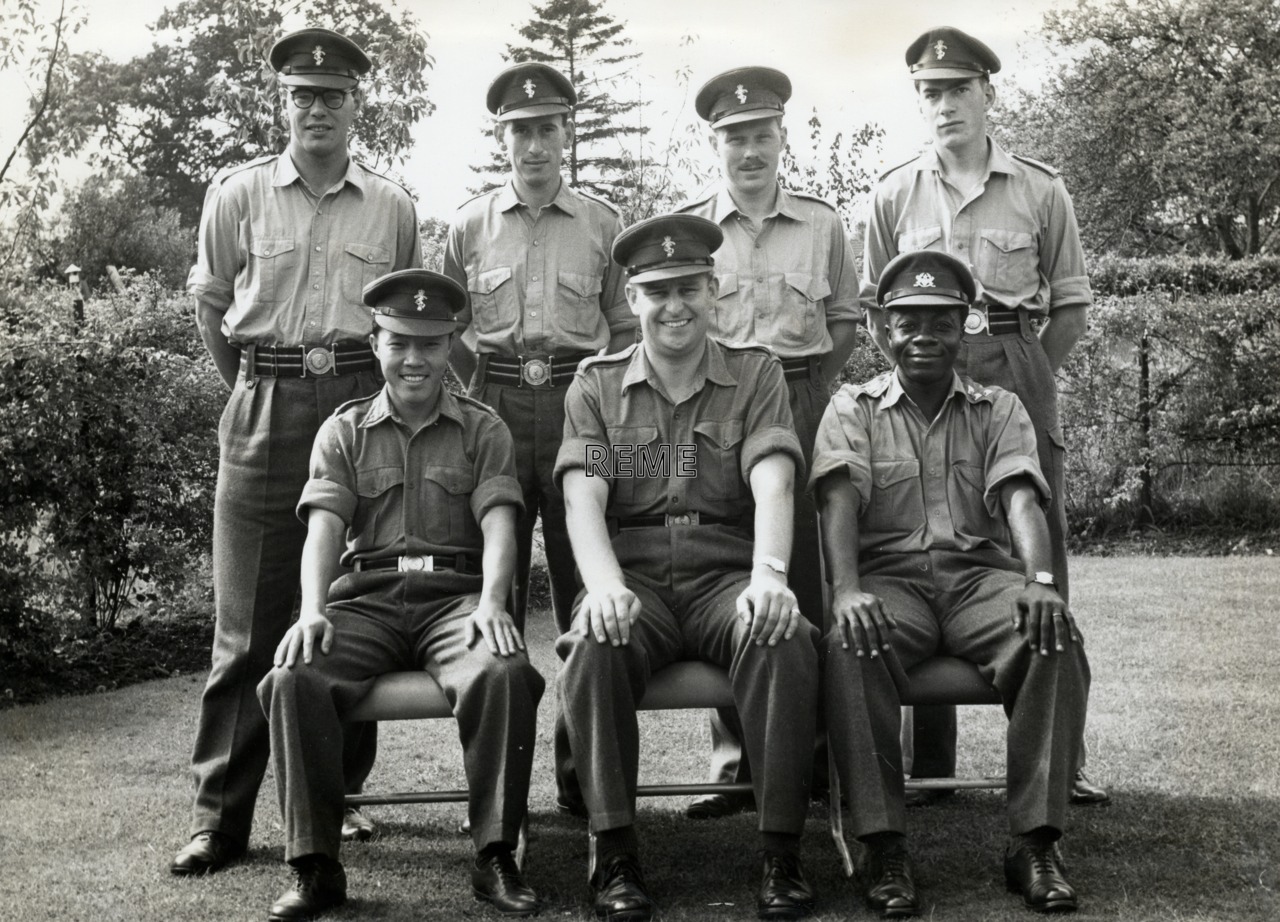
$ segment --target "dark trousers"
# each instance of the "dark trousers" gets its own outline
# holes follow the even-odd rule
[[[251,388],[239,379],[222,415],[219,429],[220,459],[215,501],[213,551],[216,623],[211,672],[203,694],[192,762],[196,790],[190,834],[206,830],[219,831],[244,844],[248,839],[257,795],[269,754],[267,722],[254,690],[271,667],[275,649],[292,618],[299,585],[301,553],[307,530],[294,511],[308,476],[311,448],[320,425],[343,402],[376,393],[381,383],[372,371],[335,377],[307,378],[259,378]],[[376,748],[376,724],[367,724],[350,733],[347,776],[356,792],[371,768]]]
[[[792,553],[788,569],[788,584],[796,596],[801,610],[809,621],[821,629],[824,617],[820,538],[815,499],[803,489],[804,476],[798,471],[794,502],[794,524]],[[731,709],[717,709],[709,714],[712,751],[708,778],[715,783],[747,782],[751,776],[749,760],[742,759],[741,732],[737,714]],[[806,465],[810,465],[818,427],[831,395],[821,382],[812,378],[788,382],[790,405]],[[818,779],[825,788],[826,765],[825,750],[820,745],[815,765]]]
[[[1008,812],[1011,834],[1022,834],[1045,825],[1061,831],[1087,708],[1090,673],[1082,644],[1067,643],[1063,651],[1043,656],[1028,647],[1025,636],[1012,628],[1011,603],[1025,587],[1019,563],[1008,558],[981,563],[971,554],[933,552],[875,557],[863,564],[862,589],[879,596],[899,625],[890,635],[891,650],[873,659],[843,648],[841,635],[832,631],[822,640],[823,690],[830,745],[851,811],[853,832],[857,837],[884,831],[905,832],[904,783],[900,738],[900,692],[907,670],[938,652],[972,661],[1000,693],[1009,719],[1007,742]]]
[[[558,685],[560,705],[594,833],[634,823],[639,751],[636,705],[643,695],[650,674],[668,664],[683,659],[702,659],[728,669],[747,754],[755,768],[754,787],[761,831],[800,834],[807,814],[818,687],[816,646],[819,630],[805,621],[793,637],[772,647],[754,643],[736,613],[736,600],[748,583],[744,573],[730,573],[702,593],[680,593],[654,586],[627,573],[627,584],[641,600],[643,612],[631,629],[629,645],[615,647],[575,629],[559,637],[556,650],[564,662]]]
[[[482,640],[466,646],[466,622],[477,606],[481,577],[447,573],[377,571],[343,576],[332,585],[327,612],[336,632],[330,654],[315,651],[311,664],[273,668],[259,685],[258,695],[270,721],[270,736],[286,842],[286,861],[317,853],[337,859],[343,815],[343,718],[366,695],[377,677],[391,671],[423,669],[440,683],[454,711],[464,755],[472,836],[477,851],[495,841],[515,845],[525,812],[536,733],[536,711],[545,683],[523,652],[507,657],[492,654]]]

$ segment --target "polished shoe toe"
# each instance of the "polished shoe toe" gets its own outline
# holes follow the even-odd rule
[[[740,813],[755,808],[754,795],[746,793],[718,794],[719,793],[698,796],[691,800],[685,811],[686,817],[697,820],[716,819]]]
[[[757,896],[757,916],[762,919],[793,919],[805,917],[812,912],[816,902],[814,891],[806,879],[799,858],[793,855],[769,855],[764,860],[761,884]]]
[[[645,885],[637,860],[631,856],[622,856],[611,860],[598,870],[591,883],[594,893],[593,909],[597,918],[610,922],[643,922],[652,918],[655,906],[647,893]]]
[[[338,861],[320,855],[304,856],[291,865],[296,879],[294,885],[271,906],[268,916],[269,922],[296,922],[313,918],[346,902],[346,880],[344,868]]]
[[[1072,805],[1081,806],[1103,806],[1111,803],[1111,795],[1107,789],[1092,782],[1085,774],[1083,770],[1077,770],[1073,779],[1069,800]]]
[[[510,850],[503,850],[476,860],[471,873],[473,895],[477,900],[491,904],[503,916],[519,917],[537,915],[541,908],[541,903],[534,890],[525,884]]]
[[[372,838],[377,830],[375,824],[358,809],[354,807],[345,808],[341,834],[341,838],[343,842],[366,841]]]
[[[919,903],[915,888],[913,863],[906,849],[901,845],[879,850],[868,849],[864,856],[859,875],[865,885],[865,895],[868,906],[882,918],[902,918],[916,915],[919,911]]]
[[[171,863],[170,868],[171,873],[181,876],[196,876],[215,872],[244,855],[245,847],[225,834],[207,829],[195,835],[188,844],[179,851]]]
[[[1037,844],[1024,842],[1006,852],[1004,865],[1007,888],[1012,892],[1020,893],[1026,906],[1038,912],[1069,912],[1077,909],[1077,898],[1074,890],[1064,877],[1061,859],[1056,844],[1051,842]]]

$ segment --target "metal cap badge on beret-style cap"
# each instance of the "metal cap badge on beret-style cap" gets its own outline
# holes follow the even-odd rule
[[[307,28],[290,33],[282,37],[272,46],[268,58],[281,83],[287,86],[314,86],[338,89],[350,89],[361,75],[368,73],[372,66],[370,59],[355,42],[336,32],[321,28]]]
[[[790,98],[792,91],[790,79],[782,72],[768,67],[750,66],[727,71],[712,78],[699,90],[695,100],[695,110],[714,129],[750,120],[782,116],[785,112],[784,105]]]
[[[976,284],[968,267],[960,260],[945,252],[926,250],[905,252],[893,259],[882,271],[876,293],[877,303],[883,310],[918,306],[945,307],[968,307],[976,296]]]
[[[453,332],[456,328],[456,314],[466,305],[467,293],[456,281],[442,274],[424,269],[406,269],[389,273],[376,279],[363,289],[362,298],[364,304],[371,307],[375,324],[396,333],[421,336],[437,336]]]
[[[713,254],[723,242],[723,233],[717,224],[699,216],[684,214],[672,214],[652,217],[633,224],[616,237],[612,249],[613,260],[625,268],[629,281],[638,283],[686,276],[710,271],[714,265]]]
[[[575,91],[569,79],[553,67],[542,63],[530,62],[515,65],[501,72],[490,84],[486,99],[487,109],[501,121],[570,113],[577,100]]]
[[[984,43],[953,27],[938,27],[925,32],[910,45],[906,52],[905,58],[914,80],[939,79],[964,79],[996,73],[1002,68],[998,56]]]

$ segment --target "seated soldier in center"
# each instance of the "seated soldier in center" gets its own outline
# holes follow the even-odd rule
[[[947,253],[920,251],[901,254],[886,266],[876,290],[894,369],[862,385],[846,385],[835,395],[820,425],[810,483],[819,500],[825,557],[833,588],[830,628],[823,640],[824,702],[830,745],[850,806],[853,831],[866,847],[860,872],[868,904],[885,919],[919,912],[912,863],[906,849],[899,692],[908,670],[938,652],[969,660],[999,692],[1010,720],[1007,735],[1008,818],[1012,837],[1004,858],[1006,885],[1036,911],[1072,911],[1077,905],[1074,890],[1063,877],[1058,850],[1085,717],[1090,675],[1076,621],[1056,589],[1044,506],[1051,497],[1037,460],[1036,434],[1018,397],[1000,388],[977,385],[953,370],[976,285],[966,265]]]
[[[341,406],[319,430],[298,512],[309,527],[303,551],[301,616],[278,645],[274,668],[257,688],[269,720],[271,748],[285,829],[286,857],[298,880],[270,909],[269,920],[305,920],[346,901],[346,877],[338,857],[343,814],[342,725],[345,717],[384,672],[424,669],[444,688],[458,724],[470,797],[468,815],[477,857],[471,869],[472,894],[510,917],[537,914],[540,902],[521,877],[513,853],[526,809],[538,706],[545,682],[528,660],[522,635],[506,609],[515,558],[515,519],[522,505],[509,430],[493,411],[474,400],[455,396],[443,386],[456,315],[466,302],[466,291],[451,279],[428,270],[410,269],[387,274],[366,287],[363,301],[374,310],[371,343],[386,382],[379,394]],[[339,577],[339,563],[353,571]]]
[[[717,293],[711,253],[723,242],[720,227],[701,217],[674,214],[641,221],[616,237],[612,257],[627,270],[627,302],[640,321],[644,340],[621,353],[583,361],[566,396],[566,424],[554,476],[562,484],[573,551],[585,585],[576,602],[573,625],[556,643],[564,663],[558,688],[597,851],[592,883],[596,916],[608,920],[646,920],[655,912],[640,869],[635,803],[639,746],[636,707],[653,672],[674,661],[697,658],[727,668],[743,726],[759,811],[758,915],[765,919],[798,918],[811,912],[815,898],[802,870],[799,847],[807,809],[816,719],[818,630],[802,617],[785,575],[791,548],[793,488],[804,467],[780,362],[763,346],[725,346],[706,333]]]

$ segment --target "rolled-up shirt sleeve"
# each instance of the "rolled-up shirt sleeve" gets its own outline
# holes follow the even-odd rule
[[[846,384],[834,396],[825,411],[816,433],[813,468],[806,487],[809,492],[815,491],[819,481],[830,474],[843,473],[854,487],[859,498],[859,514],[865,511],[871,495],[872,480],[869,423],[865,408],[857,401],[858,389]]]
[[[579,371],[565,394],[565,421],[562,440],[554,469],[553,478],[556,488],[561,490],[565,473],[575,469],[585,469],[588,449],[593,446],[607,450],[609,444],[607,431],[600,413],[598,396],[593,381]],[[610,473],[605,475],[611,487],[614,480]]]
[[[190,271],[187,282],[187,289],[201,302],[223,312],[229,308],[233,300],[235,280],[243,265],[240,250],[239,233],[240,213],[233,195],[225,194],[223,185],[216,180],[207,190],[202,210],[198,236],[197,261]]]
[[[337,417],[330,417],[322,426],[314,443],[310,461],[310,477],[304,487],[297,506],[297,516],[306,524],[311,507],[334,512],[349,527],[357,506],[356,476],[344,435],[344,427]]]
[[[794,428],[794,420],[790,409],[789,396],[780,361],[774,357],[768,357],[755,384],[754,398],[749,408],[745,423],[744,440],[740,458],[741,474],[745,483],[750,483],[751,470],[762,459],[778,451],[791,457],[795,465],[795,476],[797,483],[803,480],[806,468],[800,444]]]
[[[523,494],[515,472],[513,439],[506,424],[498,417],[490,417],[482,424],[477,443],[474,465],[476,487],[470,498],[470,504],[476,522],[481,522],[488,511],[496,506],[509,505],[516,507],[518,513],[524,510]]]
[[[984,502],[989,514],[995,517],[1001,516],[1000,490],[1005,483],[1016,478],[1025,478],[1033,484],[1039,494],[1042,506],[1051,500],[1051,490],[1041,470],[1038,460],[1036,434],[1028,415],[1019,398],[1012,393],[1004,392],[992,406],[989,428],[990,436],[987,446]]]

